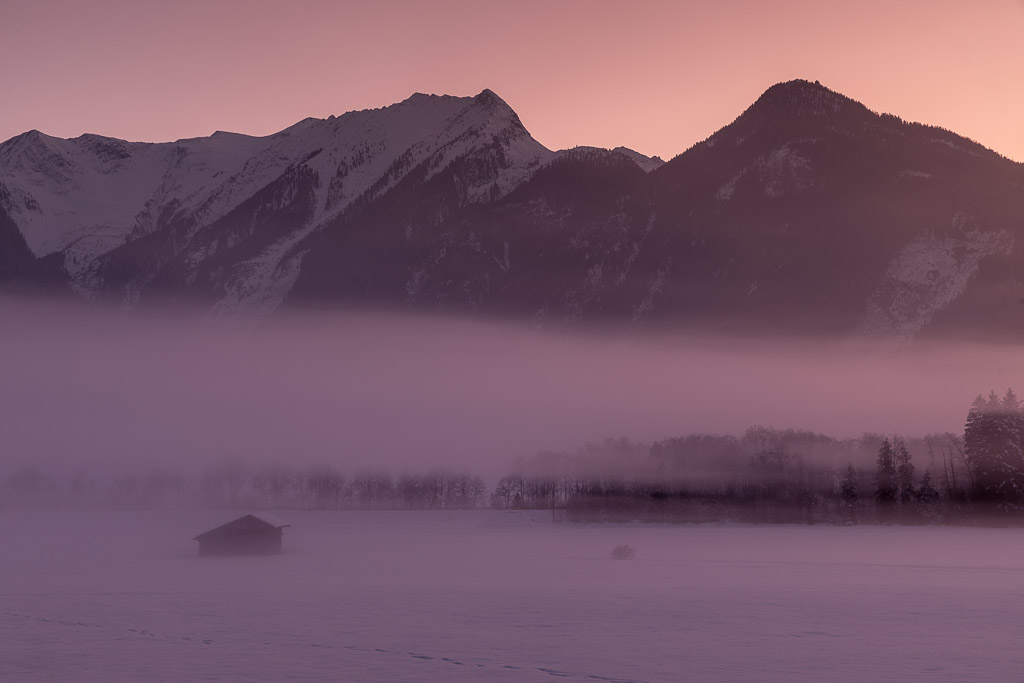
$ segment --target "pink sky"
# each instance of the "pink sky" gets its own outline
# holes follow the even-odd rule
[[[954,130],[1019,161],[1024,161],[1024,4],[1023,0],[839,2],[824,0],[687,2],[521,1],[516,3],[463,0],[352,2],[245,0],[92,0],[0,0],[0,141],[32,128],[65,138],[89,132],[136,140],[162,141],[209,134],[218,129],[262,135],[277,131],[303,118],[387,105],[417,92],[471,95],[490,87],[516,109],[527,128],[548,148],[621,145],[670,158],[729,122],[773,83],[794,78],[815,79],[878,110]]]

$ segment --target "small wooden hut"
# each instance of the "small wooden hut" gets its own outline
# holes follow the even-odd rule
[[[292,525],[284,520],[266,513],[250,513],[199,535],[192,539],[199,543],[198,551],[200,556],[215,555],[265,555],[281,553],[283,529]]]

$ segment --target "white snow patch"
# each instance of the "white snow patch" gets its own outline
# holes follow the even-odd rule
[[[808,142],[807,139],[788,143],[770,153],[759,161],[765,196],[771,198],[779,197],[790,192],[799,192],[809,190],[820,185],[820,181],[814,176],[809,159],[801,155],[795,148],[796,144]]]
[[[1009,254],[1015,245],[1012,236],[1005,231],[984,231],[970,223],[964,215],[958,213],[953,219],[954,234],[944,235],[927,233],[916,236],[892,260],[869,303],[861,334],[898,343],[910,341],[943,308],[963,294],[969,281],[977,272],[982,258],[997,254]]]
[[[966,145],[946,139],[938,138],[930,138],[929,142],[943,145],[957,151],[965,153],[976,157],[981,155],[976,150]]]
[[[722,201],[726,201],[732,198],[735,192],[737,183],[746,171],[746,169],[738,173],[720,187],[716,194],[716,198]]]
[[[231,270],[231,276],[225,280],[227,290],[224,296],[212,306],[210,314],[215,317],[239,315],[263,315],[276,309],[285,299],[300,275],[302,261],[308,252],[304,251],[288,256],[288,252],[308,233],[302,231],[265,249],[259,256],[236,265]]]
[[[666,262],[657,270],[645,295],[641,300],[634,308],[632,319],[633,322],[640,322],[654,309],[658,299],[668,282],[671,269],[671,262]]]
[[[799,151],[799,147],[818,142],[817,138],[804,138],[791,141],[765,155],[761,155],[753,164],[742,169],[721,185],[716,193],[716,198],[720,201],[727,201],[733,198],[738,184],[741,180],[752,174],[763,188],[763,192],[766,197],[775,198],[786,194],[803,192],[820,187],[821,181],[815,175],[810,160]]]

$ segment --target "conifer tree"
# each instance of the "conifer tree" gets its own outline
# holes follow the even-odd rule
[[[986,399],[980,396],[975,399],[967,416],[964,439],[966,458],[973,474],[974,488],[973,495],[976,500],[994,503],[1005,509],[1017,509],[1024,501],[1024,411],[1013,390],[1008,390],[1001,400],[993,390]]]
[[[1003,409],[1008,412],[1019,412],[1021,405],[1015,393],[1012,388],[1008,388],[1006,393],[1000,403]]]
[[[896,503],[898,490],[897,479],[897,474],[893,448],[890,439],[884,439],[877,456],[876,487],[875,497],[878,504],[884,508],[889,508]]]
[[[939,501],[940,495],[938,491],[931,485],[931,476],[930,471],[925,471],[918,489],[916,495],[918,502],[924,505],[933,505]]]
[[[907,449],[905,443],[901,437],[896,436],[893,440],[893,455],[896,468],[897,496],[901,505],[909,504],[913,500],[914,494],[914,466],[911,461],[911,455]]]
[[[970,468],[974,484],[973,496],[977,499],[983,500],[989,497],[990,491],[994,488],[992,468],[992,458],[990,454],[991,429],[989,417],[989,405],[980,394],[973,401],[968,413],[965,425],[964,440],[964,446],[965,456]]]
[[[848,510],[852,511],[856,508],[859,497],[858,492],[858,474],[852,463],[848,463],[848,465],[844,472],[844,476],[841,482],[841,495],[845,505]]]

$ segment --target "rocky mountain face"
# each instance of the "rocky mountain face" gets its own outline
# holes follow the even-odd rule
[[[270,312],[284,305],[396,309],[503,317],[555,328],[597,324],[749,334],[863,335],[898,341],[927,335],[1024,340],[1024,167],[947,131],[880,115],[816,83],[797,81],[773,86],[734,122],[666,164],[623,148],[550,151],[532,138],[511,109],[490,90],[472,98],[415,95],[399,104],[323,120],[309,119],[265,139],[227,133],[164,144],[131,143],[88,135],[66,141],[31,132],[0,144],[0,284],[72,289],[83,297],[114,300],[127,307],[166,301],[201,302],[217,313]]]

